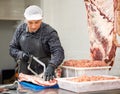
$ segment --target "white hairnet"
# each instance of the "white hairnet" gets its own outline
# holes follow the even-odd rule
[[[35,5],[33,5],[29,6],[29,7],[25,9],[24,16],[27,20],[38,20],[42,19],[42,12],[41,8]]]

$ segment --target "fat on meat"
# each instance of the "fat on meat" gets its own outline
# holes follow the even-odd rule
[[[116,49],[117,47],[115,43],[116,38],[115,23],[115,6],[117,1],[115,0],[84,0],[86,8],[87,17],[88,23],[88,27],[90,43],[90,49],[91,59],[94,60],[98,60],[105,61],[108,65],[113,66],[115,57]]]
[[[55,80],[47,81],[43,81],[40,77],[33,75],[29,75],[21,73],[20,73],[18,77],[18,81],[20,82],[24,81],[29,82],[31,82],[38,85],[45,86],[52,86],[56,84],[57,82],[57,80],[53,79]]]

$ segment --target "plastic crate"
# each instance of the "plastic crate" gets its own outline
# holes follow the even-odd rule
[[[75,77],[60,78],[57,79],[58,81],[59,88],[75,92],[79,93],[84,92],[94,91],[105,90],[116,89],[120,89],[120,79],[118,77],[114,76],[110,76],[106,75],[108,77],[114,77],[119,79],[109,80],[105,80],[95,81],[81,82],[73,82],[68,80],[68,79],[75,78]]]
[[[76,67],[62,66],[62,73],[63,77],[75,77],[83,75],[108,75],[109,71],[109,70],[111,67],[111,66],[97,67],[88,67],[80,68]]]

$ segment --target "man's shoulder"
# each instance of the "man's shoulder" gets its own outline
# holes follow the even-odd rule
[[[18,37],[24,32],[26,28],[26,24],[24,23],[20,23],[17,27],[15,33],[16,33],[16,37]]]
[[[21,22],[17,27],[17,29],[26,29],[27,24],[23,22]]]
[[[46,23],[42,23],[42,29],[46,30],[45,31],[50,33],[51,32],[56,30],[53,28],[53,27]]]

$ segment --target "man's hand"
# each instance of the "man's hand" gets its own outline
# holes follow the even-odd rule
[[[23,53],[22,56],[22,58],[21,58],[23,62],[28,62],[29,58],[30,58],[28,54],[27,53]]]
[[[57,77],[55,75],[55,66],[51,64],[50,63],[47,67],[45,74],[45,81],[49,81],[54,79],[53,78]]]

